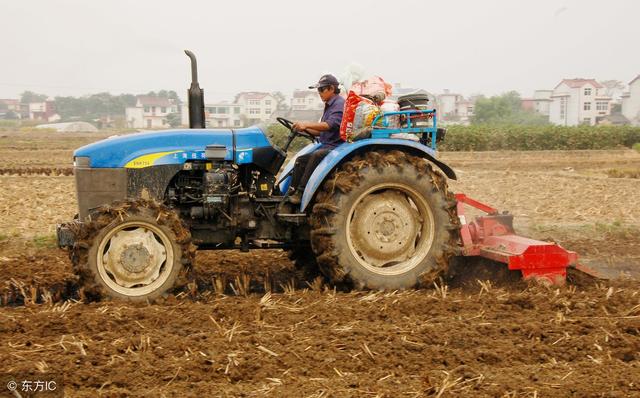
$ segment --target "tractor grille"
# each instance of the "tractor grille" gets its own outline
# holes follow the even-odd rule
[[[79,211],[80,218],[82,219],[87,216],[90,209],[106,204],[109,204],[116,200],[121,200],[126,198],[126,190],[127,186],[126,171],[124,168],[93,168],[89,167],[88,158],[79,158],[74,158],[74,170]]]

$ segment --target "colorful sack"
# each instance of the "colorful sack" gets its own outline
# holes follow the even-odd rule
[[[350,90],[348,94],[346,99],[344,108],[343,117],[340,128],[340,135],[342,140],[345,141],[349,140],[352,136],[354,129],[354,120],[356,115],[356,111],[359,104],[362,102],[364,102],[374,106],[373,102],[367,99],[360,96],[353,91]]]
[[[350,90],[361,96],[365,96],[378,99],[378,102],[382,102],[386,98],[392,96],[392,85],[384,81],[380,76],[374,76],[370,78],[362,81],[356,82],[351,86]]]
[[[353,123],[353,131],[358,130],[364,127],[372,126],[374,120],[381,112],[379,107],[374,104],[365,101],[361,101],[357,106]],[[378,124],[382,125],[381,118]]]

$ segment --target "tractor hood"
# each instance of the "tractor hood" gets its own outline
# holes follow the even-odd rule
[[[224,145],[227,149],[225,160],[234,160],[239,164],[250,162],[253,149],[263,147],[272,147],[263,130],[258,126],[239,129],[190,129],[147,132],[113,137],[81,147],[74,152],[74,158],[88,158],[90,168],[141,168],[158,165],[181,164],[190,159],[205,159],[205,146],[210,145]]]

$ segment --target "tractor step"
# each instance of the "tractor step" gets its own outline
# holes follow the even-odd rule
[[[303,225],[306,223],[307,219],[307,214],[305,213],[277,213],[276,216],[280,221],[290,223],[297,225]]]
[[[457,214],[461,223],[461,248],[464,256],[478,256],[506,264],[510,270],[520,270],[524,279],[532,279],[541,280],[556,285],[563,285],[566,279],[567,268],[571,266],[594,277],[601,278],[596,272],[584,266],[577,263],[578,256],[575,252],[567,250],[555,243],[535,240],[517,235],[513,227],[513,216],[505,212],[499,213],[497,209],[470,198],[463,194],[456,194],[457,206]],[[472,222],[467,222],[463,205],[471,206],[488,214],[476,217]]]
[[[250,241],[250,245],[253,247],[262,249],[281,248],[284,246],[282,243],[274,240],[264,239],[257,239]]]

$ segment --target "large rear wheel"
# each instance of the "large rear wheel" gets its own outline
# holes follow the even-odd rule
[[[371,152],[360,158],[356,158],[344,164],[326,181],[318,195],[313,209],[311,241],[321,271],[335,284],[349,283],[358,288],[385,289],[403,289],[432,281],[445,270],[457,244],[458,219],[455,213],[455,201],[453,195],[448,191],[445,177],[422,158],[411,156],[399,151]]]

